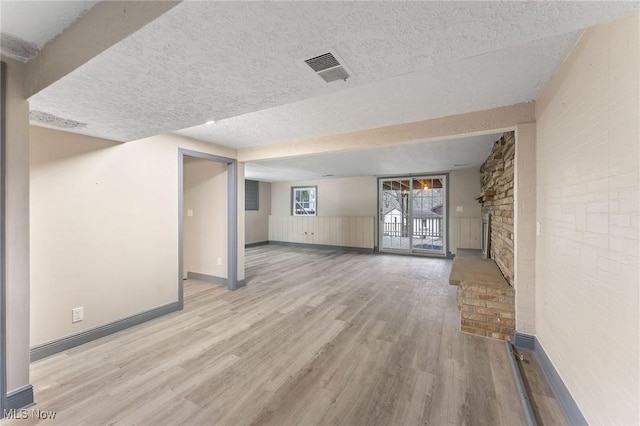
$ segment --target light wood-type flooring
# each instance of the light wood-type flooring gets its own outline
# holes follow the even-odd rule
[[[447,283],[451,262],[447,260],[408,256],[347,253],[325,250],[286,248],[272,245],[247,249],[247,287],[233,292],[201,282],[185,281],[185,310],[90,343],[33,364],[30,371],[38,409],[57,411],[55,420],[41,420],[39,424],[90,425],[122,424],[153,425],[240,425],[251,424],[279,425],[516,425],[525,423],[503,342],[460,333],[455,288]],[[5,421],[7,425],[27,426],[38,422],[34,419]]]
[[[527,391],[532,409],[538,425],[569,426],[558,401],[555,396],[542,371],[533,353],[525,350],[519,350],[518,353],[522,356],[522,360],[517,361],[520,370],[524,385]]]

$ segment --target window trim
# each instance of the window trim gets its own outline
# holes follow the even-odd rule
[[[308,185],[304,186],[291,186],[291,192],[290,207],[292,216],[317,216],[318,206],[318,196],[317,185]],[[314,195],[313,196],[313,213],[297,213],[295,206],[295,197],[296,191],[301,191],[304,190],[312,190]]]

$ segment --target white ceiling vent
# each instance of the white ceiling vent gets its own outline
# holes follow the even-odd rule
[[[332,53],[326,53],[304,61],[327,83],[339,80],[345,80],[351,76],[344,67],[340,63]]]

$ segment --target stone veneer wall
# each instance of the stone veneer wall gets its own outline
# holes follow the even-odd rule
[[[485,198],[481,212],[490,214],[490,257],[495,261],[509,283],[513,287],[514,269],[514,172],[515,138],[514,132],[505,132],[501,139],[495,142],[491,152],[480,169],[481,191],[494,191],[495,196]]]

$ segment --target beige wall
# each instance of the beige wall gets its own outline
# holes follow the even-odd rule
[[[480,192],[480,178],[479,169],[474,168],[451,171],[449,181],[450,239],[450,251],[455,254],[458,248],[481,249],[481,205],[475,198],[479,196]],[[462,212],[457,211],[458,206],[462,207]]]
[[[338,217],[353,216],[376,216],[377,200],[377,181],[375,177],[356,177],[352,178],[330,178],[311,181],[277,182],[272,183],[271,211],[273,216],[286,216],[291,214],[291,186],[312,186],[317,185],[317,215]]]
[[[188,271],[223,278],[228,278],[227,265],[227,242],[228,234],[227,217],[227,164],[193,157],[185,157],[184,161],[183,178],[184,191],[183,216],[184,223],[183,234],[183,273],[186,278]]]
[[[106,140],[31,126],[31,276],[31,345],[37,345],[151,309],[177,300],[178,254],[178,147],[233,158],[235,151],[173,135],[163,135],[122,144]],[[84,321],[71,324],[71,309],[84,306]],[[220,203],[226,203],[226,193],[220,196]],[[243,271],[242,257],[239,261],[239,269]],[[242,168],[238,179],[244,180]]]
[[[259,210],[255,211],[245,211],[245,231],[246,235],[245,240],[246,244],[269,241],[269,216],[271,213],[271,183],[265,182],[259,182]]]
[[[6,215],[5,219],[6,253],[6,313],[7,367],[7,390],[11,392],[29,384],[29,300],[30,296],[29,281],[29,142],[28,103],[24,100],[23,85],[24,65],[18,62],[3,58],[7,65],[6,98],[6,168],[5,172],[6,184]]]
[[[640,346],[640,258],[639,153],[640,141],[640,16],[636,15],[588,30],[554,77],[537,102],[537,220],[541,222],[541,234],[537,241],[536,302],[536,323],[537,337],[589,424],[639,424],[640,376],[638,353]]]
[[[377,179],[373,177],[357,177],[355,178],[336,178],[311,181],[279,182],[272,184],[272,201],[271,210],[273,216],[287,216],[291,214],[291,186],[318,185],[318,216],[347,217],[364,216],[377,217]],[[450,172],[450,249],[454,253],[457,248],[480,248],[481,221],[480,204],[474,199],[480,194],[479,169],[463,169]],[[456,206],[462,206],[463,212],[457,212]]]
[[[536,334],[535,323],[535,311],[536,299],[535,280],[536,258],[536,147],[536,123],[526,123],[517,126],[515,132],[516,141],[515,150],[514,201],[514,278],[516,313],[516,331],[532,335]]]

